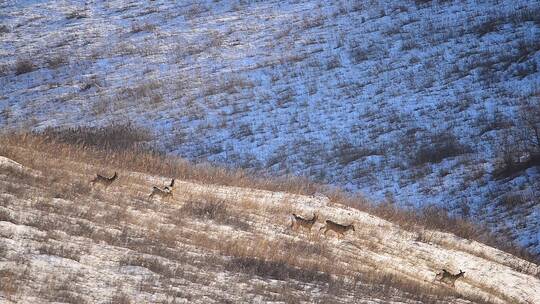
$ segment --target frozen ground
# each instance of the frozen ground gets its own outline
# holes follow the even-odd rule
[[[497,146],[508,125],[505,117],[513,118],[520,101],[539,98],[540,5],[538,1],[262,1],[121,1],[8,1],[0,4],[0,126],[6,129],[43,129],[48,126],[104,125],[129,121],[154,131],[154,143],[162,149],[195,160],[207,160],[224,165],[269,170],[277,174],[293,173],[361,192],[376,200],[392,200],[404,206],[441,205],[451,212],[483,222],[498,233],[507,234],[535,252],[540,252],[539,168],[530,168],[514,178],[495,180],[491,177],[498,160]],[[421,162],[418,156],[423,148],[439,143],[453,145],[458,150],[435,161]]]
[[[437,231],[405,231],[394,224],[363,212],[333,203],[326,198],[182,181],[176,181],[173,198],[166,201],[147,199],[152,185],[166,185],[170,178],[80,163],[55,154],[39,154],[25,148],[12,148],[9,153],[16,161],[0,156],[0,302],[5,303],[237,303],[241,302],[312,303],[540,303],[540,270],[538,266],[482,244]],[[330,232],[326,237],[317,233],[326,218],[345,224],[354,223],[357,230],[340,239]],[[291,211],[308,217],[316,211],[320,218],[311,232],[290,230]],[[117,170],[120,177],[107,189],[87,185],[96,171],[108,172]],[[465,277],[457,280],[454,288],[433,280],[442,267],[452,272],[465,271]]]

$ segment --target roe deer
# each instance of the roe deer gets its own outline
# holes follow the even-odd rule
[[[97,174],[97,175],[91,182],[92,185],[99,184],[103,185],[106,188],[113,182],[117,179],[118,175],[117,172],[114,172],[114,175],[111,177],[110,178],[102,176],[103,175]]]
[[[464,276],[465,271],[464,273],[461,269],[458,274],[453,274],[449,272],[445,269],[443,269],[442,272],[436,274],[435,280],[437,280],[444,283],[452,286],[453,288],[455,285],[455,281],[461,277]]]
[[[309,220],[297,215],[293,213],[292,214],[293,218],[291,226],[291,229],[295,229],[295,227],[300,227],[305,228],[309,231],[311,231],[312,226],[314,225],[317,220],[318,216],[315,212],[311,220]]]
[[[355,228],[353,224],[346,225],[342,225],[337,223],[330,220],[326,220],[326,225],[320,228],[320,230],[325,229],[324,233],[325,237],[327,233],[330,230],[335,232],[339,237],[343,237],[345,233],[349,230],[355,231]]]
[[[149,198],[153,198],[154,196],[158,196],[162,198],[173,197],[172,187],[174,186],[175,179],[172,179],[172,180],[169,186],[166,186],[162,189],[158,187],[154,186],[152,190],[152,192],[149,196]]]

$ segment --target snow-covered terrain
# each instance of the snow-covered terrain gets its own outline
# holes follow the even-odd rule
[[[500,141],[523,100],[539,99],[540,2],[527,0],[479,1],[62,1],[27,1],[2,1],[0,13],[0,127],[11,130],[30,129],[42,130],[48,126],[99,126],[130,121],[154,132],[154,143],[164,150],[195,160],[209,160],[223,165],[268,170],[277,174],[293,173],[361,192],[376,200],[392,200],[404,206],[441,205],[452,213],[471,218],[517,240],[523,246],[540,253],[540,188],[538,168],[534,166],[512,178],[495,180],[492,173],[497,166]],[[423,152],[436,145],[442,146],[442,156],[422,158]]]
[[[14,158],[0,157],[0,303],[267,303],[536,303],[540,302],[540,267],[488,246],[441,232],[428,230],[408,231],[395,224],[361,211],[332,202],[329,198],[177,180],[173,189],[174,197],[164,200],[147,198],[152,186],[169,184],[170,178],[97,165],[101,161],[81,162],[95,156],[79,150],[79,154],[59,149],[43,152],[24,145],[11,144],[2,154]],[[332,232],[325,236],[318,233],[326,218],[344,224],[354,223],[356,229],[339,238]],[[308,217],[317,212],[319,219],[311,231],[290,229],[292,212]],[[117,171],[120,177],[107,188],[88,185],[95,173]],[[457,280],[454,287],[433,279],[442,268],[456,274],[461,269],[466,275]]]

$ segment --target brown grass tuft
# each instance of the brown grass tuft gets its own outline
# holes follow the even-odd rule
[[[36,68],[32,61],[28,59],[18,59],[15,64],[15,71],[16,75],[19,75],[31,72],[35,70]]]

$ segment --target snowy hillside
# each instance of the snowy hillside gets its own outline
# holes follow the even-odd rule
[[[126,170],[126,166],[136,166],[127,154],[105,156],[85,150],[13,138],[0,150],[0,299],[2,303],[259,303],[266,302],[289,303],[538,303],[540,299],[540,267],[485,245],[441,232],[422,229],[411,231],[372,215],[337,203],[322,196],[310,196],[181,180],[177,180],[173,188],[174,197],[168,199],[148,198],[151,187],[168,184],[171,178]],[[318,232],[326,219],[345,224],[353,223],[356,229],[339,238],[333,232],[323,235]],[[290,229],[292,212],[308,217],[315,213],[320,216],[311,231]],[[117,171],[119,177],[108,188],[88,185],[97,172],[111,173]],[[466,276],[455,280],[455,287],[433,279],[443,267],[453,273],[463,270]],[[144,161],[147,169],[160,165],[150,158]],[[122,166],[103,166],[113,162]]]
[[[504,153],[519,146],[503,140],[518,126],[514,122],[524,101],[538,103],[540,78],[540,2],[527,0],[483,1],[72,1],[27,1],[4,1],[0,6],[0,126],[12,130],[33,128],[40,131],[49,126],[97,126],[130,122],[153,131],[152,142],[164,150],[195,160],[206,160],[230,166],[268,170],[280,175],[292,173],[360,192],[376,200],[389,200],[405,206],[440,205],[454,214],[480,221],[501,234],[509,235],[536,252],[540,252],[540,188],[538,167],[530,166],[505,179],[493,178]],[[520,149],[513,158],[525,156]]]

